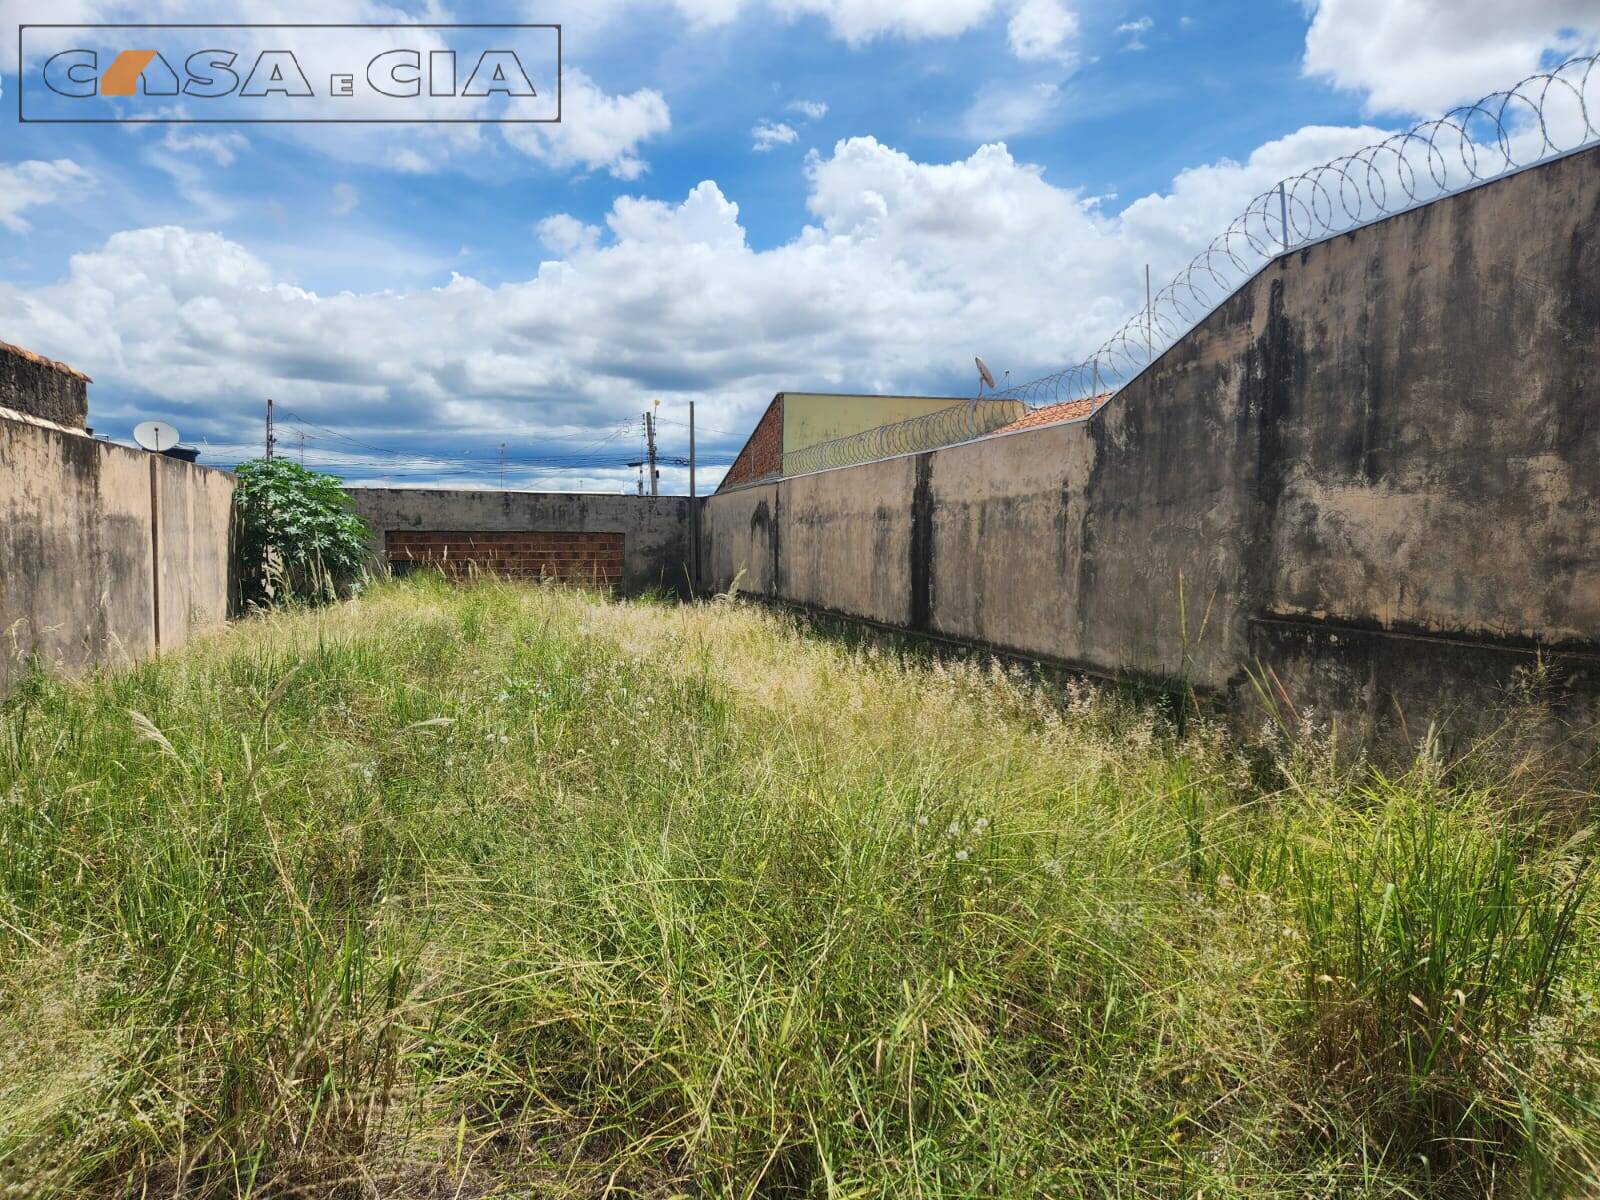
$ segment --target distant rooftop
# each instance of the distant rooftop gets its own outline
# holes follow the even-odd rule
[[[1046,426],[1087,417],[1109,398],[1110,392],[1093,397],[1050,405],[1031,411],[1016,420],[991,431],[989,436],[1031,428]]]

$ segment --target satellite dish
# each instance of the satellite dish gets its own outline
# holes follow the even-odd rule
[[[981,357],[975,356],[975,362],[982,382],[988,386],[992,392],[996,388],[995,379],[989,367]]]
[[[134,427],[133,436],[139,446],[151,452],[162,453],[176,445],[179,439],[179,432],[173,425],[160,421],[145,421]]]

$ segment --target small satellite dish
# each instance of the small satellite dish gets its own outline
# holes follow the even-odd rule
[[[176,445],[179,439],[179,432],[173,425],[160,421],[145,421],[136,426],[133,432],[134,439],[140,447],[152,452],[162,453]]]
[[[974,360],[982,382],[988,386],[992,392],[997,386],[991,370],[981,357],[975,356]]]

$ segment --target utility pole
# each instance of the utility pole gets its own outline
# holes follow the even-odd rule
[[[273,400],[269,397],[266,401],[266,423],[265,446],[265,459],[272,460],[275,442]]]
[[[305,459],[305,433],[302,428],[299,432],[299,456],[300,464],[303,468]]]
[[[499,485],[501,490],[505,490],[505,443],[501,442],[499,449]]]
[[[658,496],[658,480],[656,434],[653,413],[646,411],[645,416],[648,451],[647,455],[650,487],[650,495],[654,497]]]
[[[689,509],[691,537],[690,544],[692,563],[690,574],[690,593],[698,593],[699,557],[699,515],[696,509],[696,456],[695,401],[689,400],[689,487],[691,502]]]

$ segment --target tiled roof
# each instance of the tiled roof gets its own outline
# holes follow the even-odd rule
[[[991,431],[991,435],[1050,425],[1083,418],[1089,416],[1110,396],[1108,392],[1095,397],[1049,405],[1029,412],[1016,420]]]
[[[50,368],[85,382],[92,382],[88,376],[62,362],[50,359],[21,347],[0,341],[0,353],[9,353],[36,364]]]

